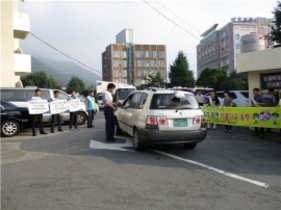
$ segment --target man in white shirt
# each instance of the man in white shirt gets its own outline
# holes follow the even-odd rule
[[[36,136],[36,120],[38,120],[40,132],[42,134],[48,134],[44,131],[43,124],[43,115],[41,114],[33,114],[35,115],[30,115],[31,123],[31,127],[33,135],[34,136]],[[36,89],[35,92],[35,96],[32,97],[31,100],[42,100],[41,95],[41,91],[40,89]]]
[[[61,118],[60,114],[54,114],[52,115],[51,126],[51,133],[54,133],[54,128],[57,121],[58,126],[58,130],[59,132],[63,132],[62,128],[61,127]],[[54,101],[59,100],[59,92],[60,91],[56,90],[54,92],[54,98],[52,98],[48,101],[50,102]]]
[[[109,83],[107,87],[107,89],[103,94],[104,112],[105,119],[106,123],[105,124],[106,136],[106,140],[109,141],[114,141],[113,135],[114,135],[115,120],[114,115],[114,111],[116,110],[116,106],[113,102],[113,99],[112,94],[114,91],[116,87],[114,83]]]
[[[203,106],[204,104],[204,95],[203,97],[202,92],[203,91],[199,90],[197,92],[196,98],[199,104],[199,106]]]

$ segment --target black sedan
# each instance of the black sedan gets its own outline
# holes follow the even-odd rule
[[[11,137],[17,135],[20,131],[22,127],[28,124],[29,118],[28,109],[26,108],[21,108],[14,105],[6,101],[1,101],[0,107],[1,123],[1,135],[7,137]]]

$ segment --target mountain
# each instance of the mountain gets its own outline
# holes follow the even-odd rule
[[[41,71],[43,71],[49,75],[52,75],[57,82],[62,86],[66,86],[73,75],[78,77],[82,79],[88,88],[88,86],[96,85],[96,80],[101,80],[101,76],[91,71],[84,68],[77,64],[72,62],[58,61],[44,58],[38,59],[34,57],[32,57],[32,72]]]

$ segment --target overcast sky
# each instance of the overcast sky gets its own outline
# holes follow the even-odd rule
[[[186,53],[191,69],[196,71],[196,45],[199,43],[200,35],[215,23],[219,24],[219,28],[229,22],[232,17],[264,17],[273,18],[272,12],[277,1],[273,0],[255,1],[257,0],[239,0],[231,1],[225,0],[217,1],[209,0],[159,1],[160,4],[154,1],[147,1],[152,5],[177,24],[198,38],[196,39],[185,31],[174,25],[150,7],[143,1],[104,1],[40,1],[32,1],[26,0],[23,2],[19,2],[19,11],[29,13],[31,25],[31,31],[36,35],[67,54],[101,72],[101,54],[109,44],[115,42],[115,35],[125,28],[132,28],[134,31],[134,44],[165,44],[167,47],[167,58],[168,70],[170,65],[177,55],[178,51],[182,50]],[[70,61],[68,59],[37,40],[30,35],[20,44],[24,52],[38,58],[45,57],[57,60]],[[174,12],[168,12],[162,5]],[[173,13],[181,18],[176,17]]]

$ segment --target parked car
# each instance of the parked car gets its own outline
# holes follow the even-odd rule
[[[99,93],[96,98],[96,99],[99,109],[103,109],[104,108],[103,99],[103,94],[101,93]]]
[[[136,91],[130,94],[120,107],[117,108],[115,115],[117,122],[117,134],[121,135],[124,131],[133,137],[133,144],[135,149],[138,150],[142,149],[148,144],[183,144],[188,149],[192,149],[196,147],[197,143],[205,139],[207,132],[203,113],[200,109],[195,97],[192,93],[173,90],[148,90],[144,91]]]
[[[27,107],[27,102],[33,95],[34,97],[34,91],[37,87],[33,87],[31,88],[2,88],[0,89],[1,93],[1,99],[9,102],[19,107]],[[78,100],[79,98],[82,104],[82,110],[78,112],[77,117],[77,121],[78,125],[80,125],[84,124],[87,118],[86,105],[85,101],[82,96],[81,98],[79,95]],[[42,94],[41,95],[42,99],[48,100],[52,98],[53,96],[54,89],[46,89],[42,88],[41,90]],[[68,122],[70,119],[70,114],[67,112],[61,115],[63,123],[64,122]],[[69,99],[69,95],[63,91],[59,89],[60,93],[59,99]],[[51,121],[51,115],[49,114],[44,114],[43,117],[43,122],[46,123],[50,123]]]
[[[29,119],[28,109],[26,108],[21,108],[14,105],[8,102],[4,101],[1,100],[0,108],[1,120],[1,136],[10,137],[17,135],[20,131],[22,127],[28,125]]]
[[[249,93],[247,90],[231,90],[230,92],[230,96],[233,100],[233,101],[237,106],[238,107],[246,107],[250,106]],[[221,105],[223,104],[224,96],[224,91],[216,91],[217,95]],[[210,97],[211,95],[211,93],[208,93],[203,96],[207,97]]]

